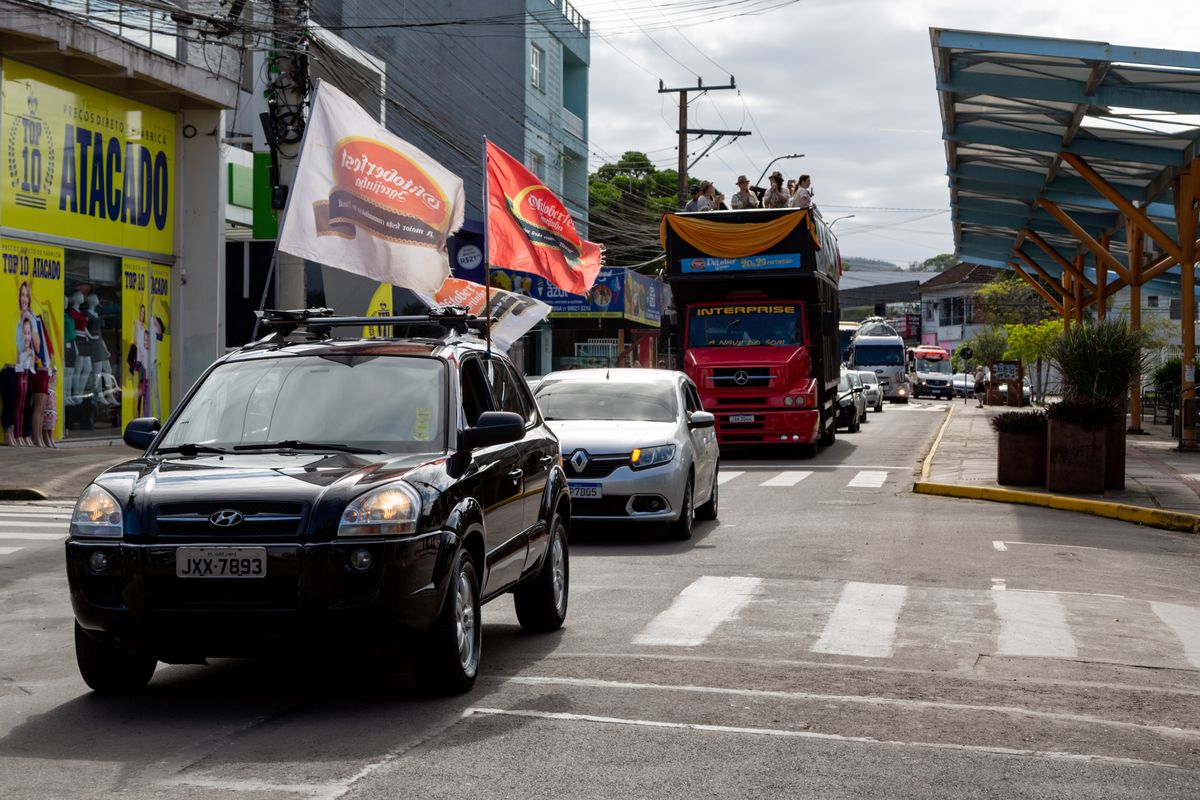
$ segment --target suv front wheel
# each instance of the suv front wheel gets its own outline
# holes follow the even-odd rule
[[[413,663],[414,675],[420,684],[433,691],[442,694],[456,694],[468,691],[474,684],[479,666],[482,636],[479,596],[479,583],[473,559],[465,549],[460,551],[455,561],[444,606],[429,632],[418,639],[419,652],[414,654]]]
[[[102,641],[87,633],[76,620],[74,627],[75,647],[78,667],[85,682],[90,688],[99,693],[113,693],[130,692],[142,689],[150,682],[157,665],[156,659],[131,653],[114,642]]]

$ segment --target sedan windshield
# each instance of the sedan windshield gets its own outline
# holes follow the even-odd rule
[[[677,419],[674,383],[659,381],[640,383],[568,380],[550,380],[542,383],[535,394],[538,404],[546,420],[620,420],[670,422]]]
[[[157,451],[191,445],[246,450],[254,447],[317,450],[323,444],[389,453],[443,450],[444,365],[436,359],[398,356],[328,356],[287,357],[221,364],[209,374],[158,444]]]

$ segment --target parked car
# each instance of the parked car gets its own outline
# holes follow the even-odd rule
[[[681,371],[634,369],[585,369],[550,373],[538,385],[534,394],[548,424],[560,440],[575,520],[612,520],[667,523],[673,538],[691,539],[694,518],[708,520],[717,519],[719,458],[714,416],[703,409],[695,384]]]
[[[838,388],[837,410],[835,420],[835,427],[844,427],[850,432],[856,432],[860,429],[862,420],[865,416],[865,402],[860,384],[856,387],[853,380],[855,373],[848,370],[842,370],[839,381]]]
[[[955,373],[952,377],[952,381],[953,393],[955,397],[974,397],[974,378],[973,374],[965,373]]]
[[[869,408],[873,409],[877,413],[881,413],[883,409],[883,404],[884,392],[876,373],[872,371],[858,371],[863,385],[864,395],[864,404]],[[868,418],[864,416],[864,421]]]
[[[308,312],[281,312],[262,321],[269,335],[217,360],[163,425],[151,418],[134,419],[124,431],[125,442],[145,454],[104,471],[83,492],[73,512],[66,555],[78,664],[85,682],[98,692],[135,690],[149,682],[158,662],[198,664],[213,656],[252,656],[301,643],[329,648],[406,641],[417,679],[442,692],[462,692],[476,681],[482,642],[480,605],[511,591],[520,625],[534,631],[554,631],[565,619],[569,589],[568,526],[571,505],[558,442],[512,364],[465,330],[469,317],[451,312],[426,318],[447,330],[442,338],[328,338],[340,319]],[[308,332],[303,342],[286,338],[294,329]]]

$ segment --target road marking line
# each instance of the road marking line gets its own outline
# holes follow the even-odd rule
[[[527,676],[484,678],[500,683],[541,686],[550,685],[578,686],[586,688],[644,690],[722,695],[790,700],[806,700],[895,707],[911,710],[940,709],[999,713],[1108,726],[1133,730],[1146,730],[1188,738],[1200,738],[1200,731],[1128,722],[1092,716],[1036,710],[1012,706],[997,706],[860,695],[828,695],[799,692],[688,685],[650,684],[582,678]]]
[[[992,594],[997,614],[1001,621],[1001,629],[997,639],[997,652],[1002,655],[1071,658],[1077,657],[1078,651],[1068,626],[1065,609],[1059,596],[1055,594],[1005,591]]]
[[[0,556],[6,555],[10,555],[14,553],[23,549],[25,549],[21,547],[0,547]]]
[[[1086,546],[1068,545],[1064,545],[1049,543],[1040,543],[1017,541],[1008,541],[1002,543],[1009,545],[1035,546],[1052,547],[1069,550],[1084,549],[1107,551],[1109,548],[1103,548]]]
[[[846,736],[808,731],[799,731],[629,719],[560,712],[548,712],[472,707],[464,711],[464,717],[475,715],[508,716],[552,720],[575,721],[667,729],[814,739],[861,744],[877,744],[1013,756],[1028,756],[1053,759],[1099,762],[1181,769],[1176,765],[1110,756],[1034,750],[927,742],[884,740],[871,737]]]
[[[69,526],[70,518],[65,518],[60,522],[21,521],[0,519],[0,528],[7,527],[38,528],[65,528]]]
[[[912,466],[851,465],[829,465],[813,463],[805,465],[813,470],[826,469],[852,469],[856,470],[871,469],[890,471],[910,471]],[[737,467],[746,470],[759,470],[763,471],[780,469],[785,464],[758,464],[734,462]]]
[[[992,580],[993,586],[991,587],[993,591],[1007,591],[1006,583],[1006,579],[1002,578],[994,578],[990,580]]]
[[[848,488],[881,488],[887,479],[888,473],[883,471],[861,471],[847,484]]]
[[[722,485],[744,474],[744,471],[723,471],[718,474],[718,485]]]
[[[759,485],[763,487],[790,487],[795,485],[799,482],[813,474],[811,471],[783,471],[764,482]]]
[[[1200,609],[1173,604],[1152,601],[1150,605],[1155,614],[1172,629],[1182,643],[1186,659],[1194,666],[1200,668]]]
[[[703,643],[721,623],[731,618],[757,594],[762,582],[762,578],[703,576],[685,588],[674,600],[671,606],[653,619],[642,632],[634,637],[633,644],[672,646],[697,646]]]
[[[59,533],[11,533],[0,531],[0,540],[37,540],[56,541],[65,539],[69,536],[67,532]]]
[[[840,599],[813,650],[817,652],[872,657],[890,657],[892,653],[898,618],[907,594],[907,586],[850,582],[844,588]]]
[[[998,551],[1007,551],[1008,549],[1005,542],[997,540],[994,540],[993,543],[994,548]]]

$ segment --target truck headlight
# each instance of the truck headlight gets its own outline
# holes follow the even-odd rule
[[[342,515],[338,530],[338,537],[372,535],[392,535],[409,534],[415,531],[421,507],[421,500],[415,489],[402,482],[369,492],[353,500],[346,508]]]
[[[72,536],[95,537],[111,537],[120,538],[123,534],[123,516],[117,501],[109,492],[98,485],[92,483],[82,494],[77,502],[72,515],[69,532]]]
[[[673,443],[649,448],[639,448],[632,451],[630,459],[632,469],[641,469],[669,462],[673,459],[676,447]]]

